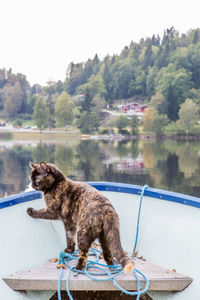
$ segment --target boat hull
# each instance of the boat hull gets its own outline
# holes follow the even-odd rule
[[[198,269],[198,262],[200,250],[200,244],[197,231],[200,226],[200,221],[199,198],[192,197],[178,194],[168,193],[169,200],[163,200],[164,196],[168,192],[151,189],[147,191],[143,199],[139,231],[138,246],[137,245],[138,255],[150,262],[190,276],[194,279],[191,285],[182,292],[175,293],[167,292],[148,292],[153,299],[178,299],[183,300],[194,299],[198,299],[200,292],[200,273]],[[10,201],[10,197],[4,200],[4,208],[0,210],[0,230],[2,245],[0,249],[0,277],[2,278],[19,271],[22,271],[40,264],[44,263],[51,258],[58,257],[59,253],[65,248],[65,237],[63,225],[60,221],[54,221],[34,219],[30,218],[26,212],[27,207],[33,207],[37,209],[44,207],[44,203],[41,198],[29,201],[26,199],[23,203],[24,194],[22,194],[22,203],[5,207],[5,203]],[[135,238],[139,203],[140,199],[141,187],[135,188],[135,186],[126,185],[102,183],[91,183],[99,189],[110,199],[118,213],[120,218],[120,229],[123,248],[132,254]],[[35,299],[49,299],[53,292],[30,292],[28,295],[13,291],[1,280],[0,283],[0,294],[2,299],[16,300]],[[163,196],[153,197],[155,192]],[[172,198],[179,199],[178,201],[173,201]],[[38,193],[36,198],[41,197]],[[189,205],[190,201],[193,205]]]

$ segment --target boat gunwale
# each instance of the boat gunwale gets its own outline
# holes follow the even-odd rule
[[[169,191],[152,188],[148,187],[144,192],[144,196],[178,203],[199,208],[200,208],[200,198],[192,196],[182,194]],[[97,181],[93,182],[86,182],[90,185],[101,191],[126,193],[131,194],[140,195],[142,191],[143,186],[129,184],[112,182],[104,182]],[[0,209],[8,207],[28,201],[36,200],[37,199],[42,198],[42,193],[38,191],[31,191],[25,192],[20,194],[14,195],[0,199]]]

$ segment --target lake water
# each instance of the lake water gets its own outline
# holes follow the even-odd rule
[[[74,180],[87,181],[99,181],[120,182],[141,185],[147,184],[151,187],[192,195],[200,197],[200,141],[182,141],[166,140],[158,141],[154,140],[126,141],[103,141],[72,139],[68,139],[64,141],[47,142],[43,141],[4,141],[0,140],[0,197],[16,194],[30,189],[30,183],[29,178],[30,172],[30,168],[28,163],[30,160],[38,163],[42,161],[54,163],[59,168],[63,171],[65,175]]]

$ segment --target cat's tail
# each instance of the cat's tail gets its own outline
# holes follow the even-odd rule
[[[121,244],[120,237],[119,224],[118,215],[108,214],[104,220],[104,235],[108,248],[111,252],[112,256],[116,258],[117,262],[117,263],[121,264],[124,269],[124,273],[129,273],[130,271],[131,273],[134,268],[134,264],[123,249]]]

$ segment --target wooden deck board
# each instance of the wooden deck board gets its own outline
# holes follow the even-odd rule
[[[49,263],[32,268],[29,270],[11,275],[5,278],[3,278],[10,288],[17,291],[24,290],[57,290],[57,282],[60,272],[56,267],[56,263]],[[139,259],[134,259],[135,267],[149,278],[150,283],[149,290],[160,291],[181,291],[191,283],[192,279],[188,276],[182,275],[168,269],[160,267]],[[99,282],[89,279],[86,275],[79,274],[78,277],[74,277],[72,271],[70,278],[69,286],[71,291],[80,290],[96,290],[100,291],[117,290],[114,284],[110,281]],[[137,283],[133,273],[129,274],[123,274],[117,277],[117,283],[127,290],[137,290]],[[67,270],[64,270],[61,285],[61,290],[66,290],[66,282]],[[141,276],[138,277],[141,278],[141,287],[143,288],[145,283]]]

